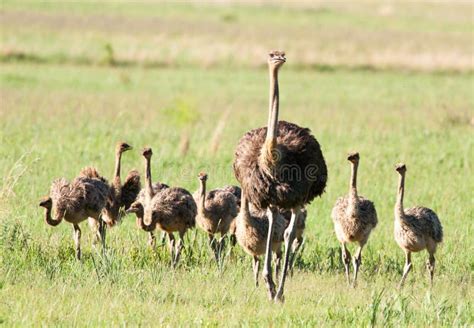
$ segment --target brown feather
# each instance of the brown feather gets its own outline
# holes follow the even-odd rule
[[[260,208],[267,208],[270,204],[285,209],[289,209],[308,204],[317,196],[321,196],[326,186],[327,178],[327,167],[318,142],[311,134],[309,129],[302,128],[294,124],[283,121],[278,121],[278,128],[277,149],[273,152],[278,164],[275,168],[264,167],[260,160],[261,150],[265,143],[267,129],[266,127],[253,130],[245,134],[240,140],[235,152],[234,169],[235,176],[248,196],[251,203]]]

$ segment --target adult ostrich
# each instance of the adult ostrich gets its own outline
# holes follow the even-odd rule
[[[270,97],[268,126],[249,131],[241,138],[235,152],[234,173],[249,201],[257,207],[268,211],[269,226],[263,274],[269,293],[270,298],[283,302],[284,286],[287,273],[292,243],[295,237],[296,219],[302,208],[317,196],[321,196],[325,189],[327,178],[327,167],[318,142],[307,128],[302,128],[295,124],[284,121],[278,121],[279,109],[279,95],[278,74],[279,70],[286,61],[285,53],[280,51],[273,51],[269,53],[268,62],[270,81]],[[278,213],[279,208],[292,210],[290,223],[285,233],[285,263],[278,290],[276,291],[272,276],[271,260],[272,240],[269,236],[273,236],[274,218]]]

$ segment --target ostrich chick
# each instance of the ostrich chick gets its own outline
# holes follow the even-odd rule
[[[70,183],[64,178],[53,181],[50,191],[50,195],[41,201],[39,205],[45,208],[45,220],[48,225],[56,226],[64,220],[73,224],[76,253],[76,257],[79,261],[81,257],[80,239],[81,237],[81,230],[78,224],[89,218],[98,224],[102,222],[101,215],[103,209],[106,203],[109,191],[109,187],[105,179],[95,178],[89,178],[80,176]],[[105,235],[101,234],[102,245],[105,249]],[[51,216],[54,209],[54,218]]]
[[[121,180],[121,158],[123,153],[132,149],[130,145],[124,142],[119,142],[116,147],[115,156],[115,165],[113,183],[112,182],[108,201],[105,207],[103,215],[103,219],[109,227],[115,226],[121,218],[121,214],[129,208],[130,206],[136,199],[141,187],[139,173],[135,170],[131,170],[128,174],[123,184]]]
[[[134,202],[128,212],[135,212],[137,216],[137,223],[141,229],[149,232],[154,230],[157,227],[168,234],[173,267],[177,266],[184,243],[184,236],[188,229],[194,228],[197,211],[197,206],[191,194],[186,189],[175,187],[165,188],[160,192],[155,194],[153,190],[151,174],[151,163],[152,152],[151,148],[145,148],[142,154],[145,158],[146,170],[146,178],[145,195],[144,204],[140,201]],[[174,232],[179,232],[179,240],[175,244]]]
[[[371,232],[376,226],[378,222],[376,210],[373,202],[363,197],[358,195],[357,188],[357,172],[360,158],[359,153],[351,153],[346,159],[351,162],[351,173],[349,195],[338,198],[332,212],[332,217],[337,238],[341,244],[342,248],[342,258],[344,263],[347,282],[350,284],[349,271],[350,259],[351,255],[346,246],[348,242],[357,242],[359,246],[353,259],[354,272],[353,285],[356,285],[359,268],[361,264],[361,255],[362,249],[367,242]]]
[[[405,251],[406,259],[402,278],[400,282],[400,287],[402,287],[407,276],[412,267],[411,258],[411,253],[421,251],[425,249],[429,252],[429,258],[427,262],[427,266],[430,276],[430,283],[433,283],[435,264],[435,254],[438,243],[441,243],[443,239],[443,231],[441,223],[436,213],[431,209],[424,207],[414,207],[404,210],[403,204],[405,184],[405,175],[407,170],[405,164],[396,164],[396,170],[399,174],[399,179],[397,199],[394,211],[395,216],[394,233],[397,244]]]
[[[198,207],[198,213],[196,219],[198,226],[208,234],[209,243],[214,253],[217,263],[220,263],[220,256],[224,247],[224,240],[225,236],[229,231],[231,225],[238,213],[238,210],[236,198],[231,192],[224,189],[216,189],[206,192],[206,183],[209,176],[205,173],[200,173],[198,177],[200,181],[200,187],[199,191],[195,193],[194,198]],[[215,235],[219,233],[221,238],[216,242]]]
[[[237,207],[237,212],[241,211],[240,210],[241,204],[241,188],[238,186],[232,185],[228,185],[221,188],[223,189],[230,192],[235,196]],[[229,230],[229,235],[230,243],[232,247],[236,245],[236,238],[235,234],[236,224],[236,220],[234,219],[231,223]]]
[[[236,219],[236,230],[235,232],[238,244],[250,255],[253,257],[253,268],[255,281],[255,285],[258,286],[258,279],[260,267],[260,256],[266,254],[266,246],[268,231],[269,221],[265,211],[259,211],[254,208],[250,209],[248,200],[242,192],[241,205],[240,211]],[[272,250],[276,255],[276,275],[279,275],[282,253],[282,244],[284,240],[284,235],[287,223],[282,215],[278,214],[274,218],[274,226],[272,238]]]
[[[152,190],[155,195],[168,188],[170,187],[166,184],[159,182],[155,182],[157,183],[152,184]],[[148,245],[153,249],[155,248],[156,244],[156,238],[154,233],[154,229],[149,231],[148,232],[149,236],[148,241]],[[142,189],[141,189],[136,199],[137,203],[145,204],[146,194],[146,189],[144,188]],[[162,231],[162,238],[161,236],[162,244],[166,243],[165,242],[166,238],[166,233]],[[138,219],[138,214],[137,217],[137,223],[140,228],[140,225]],[[132,211],[128,211],[126,212],[133,213],[137,213],[133,210]],[[135,210],[137,210],[136,206],[135,205]]]

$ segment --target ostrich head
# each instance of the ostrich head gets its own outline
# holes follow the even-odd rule
[[[122,153],[124,152],[132,149],[132,146],[124,142],[119,142],[118,144],[117,142],[116,151],[118,153]]]
[[[142,152],[142,155],[147,159],[151,159],[153,152],[152,154],[152,149],[150,148],[144,148]]]
[[[353,152],[348,154],[347,160],[354,164],[358,162],[360,158],[359,153],[357,152]]]
[[[285,52],[276,50],[274,51],[269,52],[268,57],[268,64],[270,68],[279,69],[286,61]]]
[[[398,173],[403,174],[407,171],[406,165],[403,163],[400,163],[396,164],[395,168]]]
[[[207,173],[202,172],[200,173],[199,173],[198,177],[200,181],[207,181],[208,176]]]
[[[142,204],[141,203],[137,201],[137,202],[132,203],[128,210],[127,209],[126,213],[135,213],[137,216],[142,217],[143,217],[144,213],[144,209]]]
[[[51,197],[47,196],[48,197],[45,197],[40,201],[39,206],[42,207],[46,208],[47,209],[51,209],[52,207],[52,201]]]

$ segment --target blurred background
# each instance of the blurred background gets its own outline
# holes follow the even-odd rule
[[[68,63],[73,64],[160,67],[197,66],[202,67],[229,66],[258,67],[264,65],[263,55],[272,48],[285,49],[290,56],[292,67],[328,70],[341,67],[365,69],[404,69],[430,71],[469,71],[473,69],[472,1],[425,2],[417,1],[199,1],[173,2],[139,1],[107,1],[103,2],[85,1],[17,1],[3,0],[1,18],[2,35],[1,60],[44,63]]]

